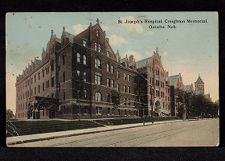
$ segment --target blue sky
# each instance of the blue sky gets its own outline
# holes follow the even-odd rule
[[[41,56],[42,47],[45,48],[51,33],[52,28],[57,37],[61,37],[63,25],[67,31],[75,35],[85,29],[90,23],[95,24],[98,17],[102,26],[110,40],[111,45],[114,51],[119,50],[121,57],[133,54],[137,61],[151,56],[156,47],[158,46],[164,68],[168,71],[170,75],[181,73],[183,77],[183,82],[186,84],[195,83],[199,73],[205,83],[205,92],[210,93],[213,100],[218,100],[218,14],[215,12],[143,12],[106,12],[92,13],[88,12],[64,13],[7,13],[6,18],[6,67],[7,73],[6,78],[7,82],[7,108],[15,109],[15,79],[32,59],[37,56]],[[176,29],[148,29],[149,24],[118,24],[119,19],[137,20],[148,19],[168,19],[172,20],[179,19],[183,20],[190,19],[207,19],[208,24],[176,24]]]

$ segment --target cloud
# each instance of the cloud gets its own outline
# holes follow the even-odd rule
[[[143,59],[144,56],[142,56],[144,55],[136,51],[132,50],[129,50],[125,52],[125,56],[126,54],[129,58],[130,55],[133,55],[135,59],[135,61],[139,61],[139,60]]]
[[[124,37],[118,36],[114,34],[115,35],[111,35],[109,38],[110,44],[116,46],[116,45],[119,46],[122,44],[126,44],[128,42],[123,38]]]
[[[122,26],[123,27],[129,31],[130,32],[143,33],[144,31],[144,30],[142,26],[142,25],[135,23],[137,24],[125,24],[123,23]],[[124,23],[124,21],[129,20],[129,21],[133,21],[138,20],[134,17],[130,16],[124,16],[126,17],[121,17],[121,19]]]
[[[77,24],[72,26],[73,33],[78,34],[85,30],[88,26],[87,25]]]
[[[166,52],[165,50],[162,54],[163,56],[167,56],[168,54],[167,50]]]
[[[105,31],[109,31],[109,27],[105,25],[101,25],[102,30]]]

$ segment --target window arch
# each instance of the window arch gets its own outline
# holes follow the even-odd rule
[[[100,102],[102,99],[102,94],[100,92],[96,92],[95,97],[95,101]]]

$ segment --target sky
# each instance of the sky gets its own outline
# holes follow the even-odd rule
[[[54,34],[60,39],[64,25],[68,32],[75,35],[86,29],[90,23],[95,24],[97,18],[99,18],[101,27],[106,31],[106,35],[109,39],[110,43],[115,53],[118,50],[122,58],[133,54],[137,61],[152,56],[157,47],[161,56],[162,62],[164,69],[168,71],[170,76],[181,73],[184,84],[190,84],[196,82],[199,73],[205,84],[205,93],[209,93],[213,101],[219,99],[219,94],[218,53],[218,12],[122,12],[56,12],[35,12],[31,13],[27,12],[6,13],[6,108],[11,108],[15,114],[16,104],[16,91],[15,84],[17,75],[21,74],[23,69],[37,56],[41,59],[42,47],[46,48],[47,42],[50,40],[51,30],[54,30]],[[207,23],[165,23],[166,18],[168,20],[182,20],[193,19],[191,20],[207,19]],[[158,20],[162,19],[162,24],[156,23],[153,25],[165,25],[164,29],[159,28],[154,29],[148,27],[153,24],[144,22],[145,19],[152,20]],[[138,20],[144,23],[128,24],[125,24],[125,20],[134,21]],[[175,25],[177,28],[169,29],[166,25]],[[122,20],[122,24],[118,23],[118,20]]]

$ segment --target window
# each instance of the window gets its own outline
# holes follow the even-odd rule
[[[62,55],[63,65],[65,64],[65,57],[66,56]]]
[[[102,100],[102,96],[100,92],[96,92],[95,97],[95,101],[100,102]]]
[[[80,76],[80,70],[77,70],[77,76]]]
[[[77,63],[80,63],[80,53],[77,53]]]
[[[128,81],[130,81],[130,75],[128,75]]]
[[[42,84],[43,92],[45,89],[44,83]]]
[[[106,54],[107,54],[107,57],[110,57],[109,52],[108,50]]]
[[[109,67],[110,68],[109,64],[107,64],[107,71],[108,73],[110,71]]]
[[[40,85],[38,85],[38,93],[40,93]]]
[[[101,68],[101,63],[100,59],[96,58],[95,61],[95,68]]]
[[[63,98],[65,101],[66,95],[65,90],[63,93]]]
[[[54,77],[52,77],[51,80],[51,86],[54,87]]]
[[[36,86],[34,89],[34,93],[36,96]]]
[[[34,82],[36,82],[36,75],[34,75]]]
[[[83,42],[83,46],[86,47],[87,43],[84,39]]]
[[[117,71],[117,80],[119,77],[119,71]]]
[[[83,93],[84,98],[87,98],[87,90],[85,89],[84,88]]]
[[[111,79],[107,78],[107,86],[110,87],[110,80]]]
[[[46,88],[49,88],[49,80],[47,80],[46,83]]]
[[[38,73],[38,80],[40,80],[40,73]]]
[[[95,48],[94,48],[96,52],[97,50],[97,43],[95,43]]]
[[[87,76],[86,72],[83,72],[83,81],[86,82],[87,80]]]
[[[95,75],[95,84],[100,85],[102,84],[102,78],[101,74],[97,73]]]
[[[118,109],[118,115],[121,115],[120,109]]]
[[[110,94],[107,94],[107,102],[110,102],[111,97]]]
[[[51,63],[51,71],[54,71],[54,60],[52,60]]]
[[[101,52],[101,46],[102,45],[98,44],[98,52]]]
[[[110,115],[110,108],[108,108],[108,109],[107,112],[108,110],[108,115]]]
[[[120,91],[120,84],[117,84],[117,91]]]
[[[44,79],[44,70],[42,68],[42,76]]]
[[[126,74],[124,72],[124,80],[126,80]]]
[[[83,55],[83,64],[86,65],[87,64],[86,59],[86,55]]]
[[[65,72],[63,72],[63,82],[65,82]]]
[[[127,105],[127,98],[124,98],[124,105]]]
[[[102,113],[102,107],[96,107],[96,113],[97,115],[101,115]]]
[[[114,80],[111,80],[111,87],[114,88]]]
[[[128,86],[128,93],[130,93],[130,86]]]
[[[113,75],[114,71],[114,66],[111,66],[111,72]]]
[[[99,31],[97,29],[96,33],[96,37],[100,36],[99,35]]]
[[[46,76],[49,72],[49,67],[46,67]]]
[[[125,87],[124,85],[124,91],[126,94],[127,89],[126,85]]]

